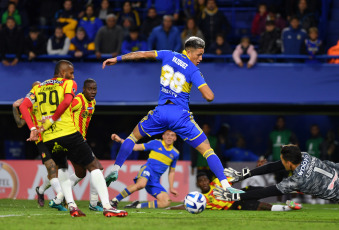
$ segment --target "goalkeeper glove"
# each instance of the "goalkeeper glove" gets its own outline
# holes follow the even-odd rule
[[[230,178],[229,181],[233,183],[241,181],[251,176],[251,174],[249,168],[243,168],[241,173],[235,170],[232,168],[225,168],[224,170],[224,174],[225,176]]]
[[[217,185],[215,185],[215,188],[213,190],[213,195],[214,195],[216,199],[226,201],[238,201],[242,198],[240,198],[240,193],[230,193],[229,191],[225,190],[219,186]]]

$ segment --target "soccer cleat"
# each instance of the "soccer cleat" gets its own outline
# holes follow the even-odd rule
[[[84,213],[77,207],[70,206],[69,208],[70,212],[70,215],[73,217],[82,217],[87,215]]]
[[[36,191],[38,198],[38,203],[40,207],[44,207],[44,194],[40,194],[39,191],[39,187],[36,187]]]
[[[295,202],[291,200],[287,200],[286,203],[286,205],[290,208],[294,210],[298,210],[302,209],[302,204],[298,203]]]
[[[49,205],[51,208],[55,208],[59,210],[57,211],[67,211],[67,209],[61,204],[57,204],[53,201],[55,200],[51,200],[49,203]]]
[[[113,208],[107,209],[104,208],[103,215],[106,217],[110,217],[114,216],[119,217],[124,217],[128,215],[128,213],[126,211],[122,210],[118,210],[112,207]]]
[[[118,201],[116,201],[110,200],[110,204],[113,208],[117,208],[118,204]]]
[[[228,187],[226,190],[230,193],[232,194],[241,193],[246,193],[242,190],[231,187]]]
[[[102,212],[103,210],[102,203],[101,202],[97,202],[97,205],[95,206],[91,206],[93,205],[89,204],[89,209],[92,211],[98,211]]]
[[[132,202],[132,203],[125,206],[124,208],[137,208],[137,205],[141,202],[137,201],[136,201]]]
[[[109,185],[113,182],[117,180],[118,176],[118,171],[113,171],[105,178],[106,184],[106,186],[109,187]]]

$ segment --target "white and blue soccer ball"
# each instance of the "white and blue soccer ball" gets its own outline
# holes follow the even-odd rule
[[[199,192],[198,192],[194,191],[196,192],[191,192],[186,195],[184,202],[185,209],[189,212],[193,214],[198,214],[205,210],[206,206],[206,199],[204,195]]]

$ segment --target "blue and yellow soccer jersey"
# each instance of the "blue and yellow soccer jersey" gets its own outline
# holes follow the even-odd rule
[[[161,175],[166,171],[168,167],[175,168],[177,160],[178,160],[179,154],[178,150],[171,145],[169,149],[166,148],[165,145],[164,141],[160,140],[153,140],[149,142],[144,144],[143,144],[145,151],[147,151],[151,150],[146,164],[150,166],[154,172],[155,172]]]
[[[192,83],[195,87],[199,88],[207,84],[199,70],[189,59],[184,50],[183,54],[182,54],[166,50],[162,50],[160,51],[155,51],[156,55],[156,59],[162,61],[162,67],[160,79],[160,91],[158,104],[161,105],[166,104],[167,101],[171,101],[175,104],[180,105],[185,109],[189,110],[190,90],[191,92]]]

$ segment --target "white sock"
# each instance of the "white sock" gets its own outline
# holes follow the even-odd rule
[[[112,208],[109,202],[108,190],[107,189],[105,180],[103,175],[100,169],[96,169],[92,171],[91,172],[91,181],[95,190],[97,191],[102,202],[103,207],[107,209],[108,209]]]
[[[67,203],[68,205],[73,207],[77,207],[74,201],[72,192],[71,181],[69,178],[68,169],[59,169],[58,172],[58,176],[61,187]]]
[[[59,181],[58,178],[52,178],[50,181],[52,187],[56,193],[56,198],[53,199],[56,204],[60,204],[64,198],[64,196],[62,192],[61,186]]]
[[[80,178],[75,175],[75,173],[70,176],[71,184],[72,188],[79,182],[84,178]]]
[[[141,204],[139,204],[141,203],[137,204],[136,208],[140,209],[141,208]]]
[[[98,200],[99,199],[97,190],[94,187],[92,180],[90,180],[90,203],[92,207],[97,206]]]
[[[44,193],[51,185],[50,181],[47,176],[45,179],[44,177],[43,183],[39,188],[39,194],[44,194]]]
[[[225,189],[229,187],[230,187],[232,186],[228,183],[227,179],[225,179],[220,182],[224,190]]]
[[[271,211],[290,211],[293,210],[289,207],[285,205],[272,205]]]

